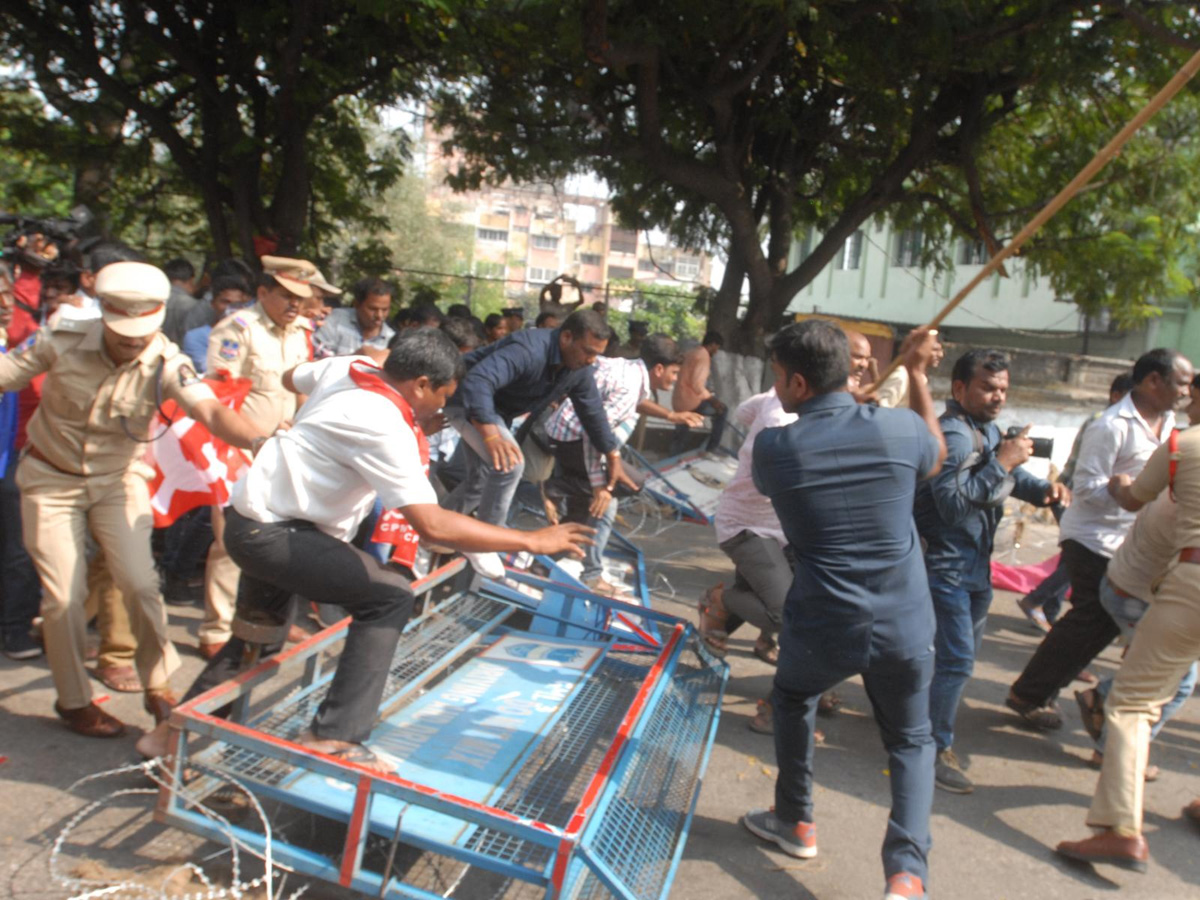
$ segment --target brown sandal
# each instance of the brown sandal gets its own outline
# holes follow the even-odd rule
[[[773,666],[777,666],[779,657],[779,650],[776,641],[768,637],[760,637],[756,642],[753,649],[754,655],[766,663]]]
[[[727,615],[721,603],[721,593],[723,589],[723,583],[719,583],[703,593],[698,603],[698,630],[701,637],[715,656],[722,657],[727,653],[728,634],[724,629]]]
[[[173,708],[179,701],[176,695],[169,689],[146,691],[144,701],[144,709],[154,717],[156,726],[169,719]]]
[[[833,716],[843,703],[842,698],[832,690],[823,694],[819,699],[817,710],[818,714],[826,717]]]
[[[70,730],[87,737],[112,738],[121,736],[125,730],[125,726],[120,720],[105,712],[93,702],[83,708],[67,710],[63,708],[56,702],[54,706],[55,712],[65,723]]]
[[[1095,689],[1087,689],[1087,690],[1074,692],[1074,696],[1079,707],[1083,726],[1088,735],[1096,742],[1100,741],[1105,719],[1104,706],[1104,700]]]
[[[136,671],[132,666],[124,665],[97,667],[93,670],[93,676],[112,691],[123,693],[140,693],[144,688]]]

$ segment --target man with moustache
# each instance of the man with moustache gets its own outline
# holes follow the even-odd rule
[[[934,781],[941,790],[969,794],[974,788],[952,748],[956,712],[980,646],[992,595],[990,563],[995,534],[1008,495],[1039,506],[1070,502],[1067,486],[1034,478],[1020,466],[1030,458],[1032,446],[1027,427],[1015,438],[1003,438],[995,422],[1005,405],[1009,384],[1009,360],[999,350],[973,349],[962,355],[952,367],[951,396],[939,421],[947,444],[947,459],[940,474],[919,486],[914,509],[918,530],[926,547],[925,561],[937,624],[934,673],[930,691],[930,715],[938,753]]]

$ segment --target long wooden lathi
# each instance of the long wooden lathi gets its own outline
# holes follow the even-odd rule
[[[998,251],[988,262],[946,305],[927,325],[931,328],[935,328],[981,283],[999,269],[1004,260],[1011,256],[1085,186],[1113,158],[1135,133],[1177,93],[1200,69],[1200,51],[1198,51],[1179,70],[1165,86],[1080,170],[1078,174],[1025,225],[1008,244]],[[902,362],[898,355],[892,361],[872,388],[877,388]]]

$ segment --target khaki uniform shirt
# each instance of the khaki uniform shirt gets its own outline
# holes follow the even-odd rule
[[[1200,426],[1194,426],[1178,434],[1179,457],[1174,486],[1174,492],[1177,505],[1174,549],[1178,551],[1185,548],[1200,547]],[[1131,486],[1130,491],[1136,499],[1147,502],[1167,489],[1169,477],[1169,442],[1164,431],[1164,439]]]
[[[1129,594],[1147,603],[1152,601],[1155,586],[1167,569],[1175,553],[1176,503],[1164,492],[1140,511],[1129,533],[1110,561],[1106,574],[1112,584]]]
[[[47,373],[39,406],[28,425],[29,443],[61,471],[80,476],[106,475],[125,471],[140,458],[145,446],[134,439],[150,439],[162,426],[155,422],[160,400],[175,400],[189,415],[196,404],[216,397],[194,372],[190,360],[161,333],[156,333],[138,358],[121,366],[113,362],[104,347],[102,321],[64,320],[38,333],[33,344],[24,351],[0,357],[0,391],[21,390],[38,374]]]
[[[297,407],[297,396],[282,385],[282,377],[285,372],[312,358],[311,321],[300,316],[286,328],[273,322],[259,303],[255,303],[252,307],[226,317],[214,326],[209,339],[207,359],[207,375],[211,377],[223,370],[236,378],[249,378],[253,385],[240,410],[241,414],[264,433],[268,433],[293,417]]]

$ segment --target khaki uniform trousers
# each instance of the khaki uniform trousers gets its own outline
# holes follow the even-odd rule
[[[122,593],[116,588],[103,552],[96,552],[89,564],[87,574],[87,598],[85,609],[87,621],[95,618],[100,640],[97,668],[101,669],[133,665],[137,644],[130,623],[130,615]]]
[[[198,636],[201,646],[228,642],[231,636],[231,625],[235,610],[240,570],[227,553],[224,542],[225,517],[223,508],[214,506],[211,517],[214,539],[207,556],[205,574],[205,617],[199,629]]]
[[[179,660],[168,637],[166,614],[151,550],[152,517],[147,482],[139,473],[127,471],[103,476],[77,476],[64,473],[28,455],[19,464],[16,480],[20,492],[25,546],[38,571],[43,587],[42,613],[46,651],[60,706],[66,710],[83,708],[91,702],[92,692],[85,667],[87,574],[86,543],[89,530],[106,558],[115,587],[124,595],[137,650],[133,662],[146,689],[164,689]]]
[[[1128,837],[1142,833],[1144,776],[1148,758],[1151,726],[1158,720],[1162,706],[1175,695],[1181,678],[1200,655],[1200,564],[1175,563],[1160,585],[1149,608],[1135,630],[1130,647],[1106,700],[1106,736],[1101,775],[1087,819],[1088,826],[1112,828]]]

